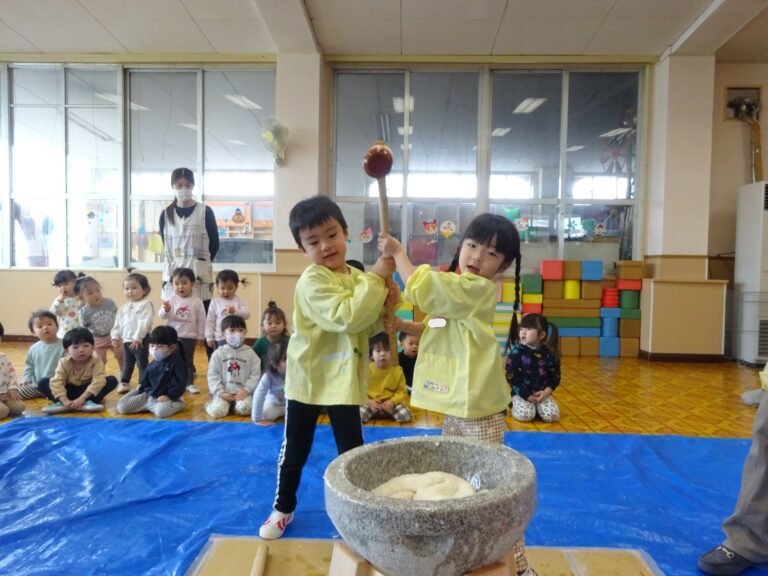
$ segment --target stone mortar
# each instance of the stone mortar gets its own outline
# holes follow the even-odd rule
[[[456,576],[490,565],[503,558],[523,535],[536,507],[536,474],[533,465],[525,456],[505,446],[464,438],[437,436],[424,436],[393,439],[365,445],[340,455],[327,468],[324,477],[326,510],[338,532],[349,547],[380,571],[391,576]],[[391,478],[408,473],[423,473],[441,471],[454,474],[470,482],[480,493],[466,498],[437,501],[406,501],[374,495],[371,490]]]

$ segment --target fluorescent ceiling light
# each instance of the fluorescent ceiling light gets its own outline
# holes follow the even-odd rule
[[[506,128],[496,128],[491,132],[491,136],[494,137],[502,137],[509,133],[512,129],[508,127]]]
[[[397,129],[398,134],[402,137],[405,133],[405,129],[404,126],[399,126]],[[408,134],[411,135],[413,134],[413,127],[409,126],[408,130]]]
[[[121,99],[117,94],[105,93],[95,93],[95,96],[101,99],[117,105],[121,104]],[[130,109],[136,111],[145,111],[149,110],[149,108],[132,102],[130,104]]]
[[[245,96],[241,95],[225,94],[224,97],[233,103],[245,109],[254,110],[261,109],[261,106],[256,103]]]
[[[248,145],[244,142],[240,140],[236,139],[227,139],[226,142],[230,143],[237,146],[245,146]]]
[[[632,128],[620,127],[602,134],[598,137],[605,138],[609,138],[621,135],[629,132]]]
[[[189,123],[179,123],[179,127],[180,126],[193,130],[198,130],[199,128],[197,124]]]
[[[544,98],[526,98],[514,109],[513,114],[527,114],[531,113],[541,106],[548,99]]]
[[[577,145],[566,148],[567,153],[568,152],[573,152],[581,150],[585,148],[585,146],[583,145]]]
[[[404,113],[404,97],[393,97],[392,99],[394,111],[397,113]],[[414,112],[414,96],[409,96],[409,112]]]

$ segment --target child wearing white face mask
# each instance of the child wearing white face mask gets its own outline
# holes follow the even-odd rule
[[[206,414],[215,419],[226,417],[232,410],[239,415],[250,415],[252,407],[252,396],[261,376],[261,363],[257,354],[245,343],[246,325],[244,318],[237,315],[229,315],[222,320],[221,327],[226,343],[215,350],[209,362],[208,382],[211,398],[205,405]]]
[[[176,330],[169,326],[160,326],[153,329],[149,336],[149,353],[155,358],[141,375],[139,388],[118,400],[117,411],[121,414],[131,414],[141,412],[150,412],[160,419],[174,415],[184,408],[182,397],[187,385],[187,369]]]

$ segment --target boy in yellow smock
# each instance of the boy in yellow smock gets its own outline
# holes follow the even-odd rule
[[[398,241],[389,235],[380,235],[379,247],[383,255],[394,257],[398,273],[406,284],[404,297],[427,314],[414,373],[411,400],[412,406],[444,414],[443,434],[503,443],[506,409],[509,402],[509,389],[502,364],[501,351],[492,328],[497,298],[497,286],[494,280],[514,262],[515,266],[515,309],[519,304],[520,244],[518,232],[509,220],[499,215],[481,214],[474,218],[465,229],[456,260],[461,274],[433,271],[428,265],[414,266]],[[536,574],[528,565],[522,540],[514,548],[517,574]],[[516,318],[513,314],[513,331],[517,333]]]
[[[382,310],[386,299],[394,303],[399,296],[396,283],[391,283],[389,293],[384,280],[394,272],[393,259],[380,257],[368,273],[347,266],[345,259],[348,227],[340,208],[327,197],[315,196],[295,204],[289,215],[289,226],[298,246],[311,262],[299,278],[294,295],[293,334],[288,345],[285,384],[286,407],[284,436],[278,459],[277,490],[272,512],[259,531],[260,538],[273,539],[281,537],[287,525],[293,520],[302,470],[311,450],[317,419],[322,408],[327,408],[339,454],[363,444],[359,406],[365,401],[368,382],[368,338],[382,328]]]

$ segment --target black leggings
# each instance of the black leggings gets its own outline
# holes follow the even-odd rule
[[[286,406],[284,438],[278,459],[278,486],[274,509],[284,513],[292,513],[296,507],[296,494],[300,483],[302,471],[311,450],[318,417],[323,406],[306,404],[289,399]],[[327,408],[339,455],[363,444],[363,437],[359,406],[355,405],[334,405]]]
[[[148,345],[149,339],[147,335],[143,340],[140,348],[135,350],[130,347],[131,342],[123,342],[124,352],[124,362],[121,374],[120,381],[125,383],[129,383],[133,374],[134,368],[137,364],[139,371],[139,382],[148,364]]]
[[[96,403],[101,404],[105,396],[115,389],[118,383],[114,376],[107,376],[105,385],[97,395],[91,399]],[[80,397],[88,388],[89,384],[77,385],[67,383],[65,386],[67,400],[74,400]],[[46,378],[38,381],[38,388],[41,393],[52,402],[58,401],[53,395],[50,389],[50,380]]]

